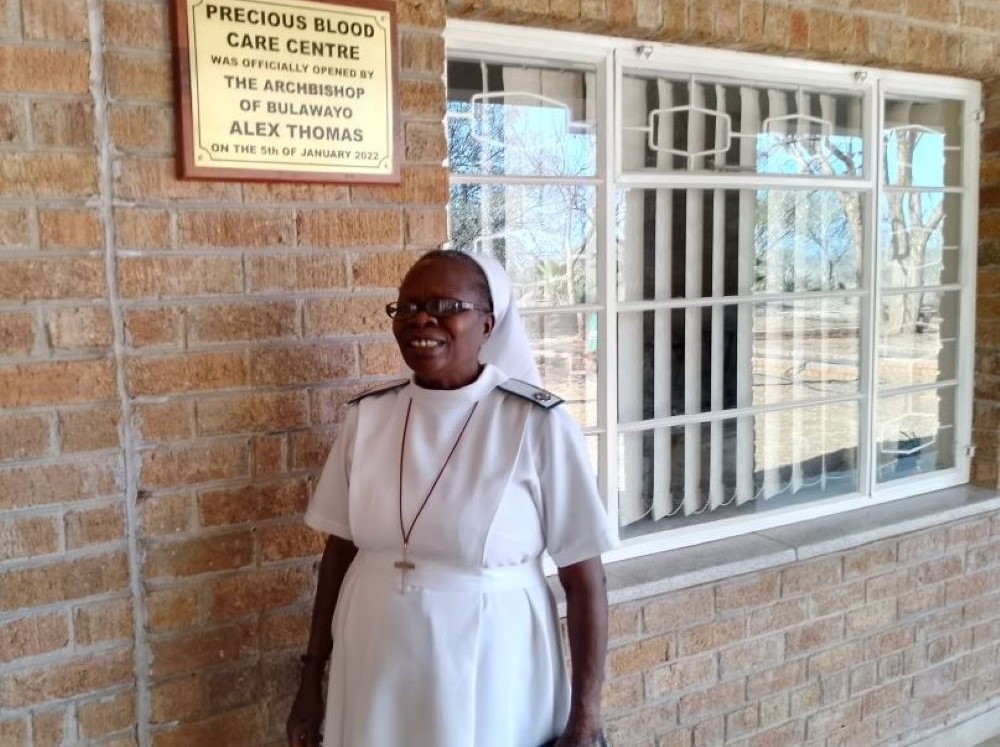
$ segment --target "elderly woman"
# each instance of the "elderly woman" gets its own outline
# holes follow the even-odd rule
[[[490,258],[438,250],[422,256],[406,274],[396,302],[387,305],[393,332],[412,378],[373,390],[354,400],[309,505],[305,522],[329,536],[321,562],[308,651],[303,657],[302,681],[286,727],[291,747],[317,746],[322,722],[324,747],[534,747],[553,742],[560,747],[601,745],[600,698],[606,642],[607,604],[601,553],[615,543],[598,495],[581,434],[551,394],[535,386],[537,375],[504,269]],[[556,610],[539,565],[544,550],[554,559],[566,597],[572,683],[567,682]],[[329,679],[325,707],[322,698],[322,674],[329,658]]]

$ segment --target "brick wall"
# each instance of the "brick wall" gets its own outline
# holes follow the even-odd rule
[[[1000,512],[779,568],[613,608],[605,701],[608,731],[613,744],[676,747],[731,745],[739,747],[902,744],[964,710],[1000,704]]]
[[[992,0],[831,0],[824,2],[685,0],[399,0],[405,154],[401,186],[309,186],[178,182],[173,176],[173,112],[167,0],[0,0],[0,606],[0,744],[277,745],[296,675],[294,656],[305,640],[318,539],[299,522],[312,477],[336,431],[348,393],[399,366],[379,311],[414,255],[444,239],[442,30],[446,14],[992,78],[984,143],[976,407],[977,481],[998,486],[997,326],[1000,322],[1000,168],[1000,12]],[[844,736],[840,722],[889,736],[942,720],[997,692],[998,651],[1000,595],[1000,521],[994,516],[837,556],[615,608],[608,704],[615,744],[796,744],[829,728],[831,744]]]

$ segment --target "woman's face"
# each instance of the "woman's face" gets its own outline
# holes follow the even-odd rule
[[[428,388],[451,389],[467,385],[476,379],[479,373],[479,352],[493,328],[494,319],[492,313],[475,310],[464,311],[455,315],[436,318],[421,309],[415,316],[393,319],[393,332],[405,362],[414,371],[416,383]],[[459,261],[436,258],[418,262],[408,272],[399,290],[398,301],[421,303],[433,298],[449,298],[472,302],[481,308],[487,301],[477,289],[476,270]]]

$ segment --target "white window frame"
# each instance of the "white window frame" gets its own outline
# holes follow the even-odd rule
[[[681,527],[623,540],[621,547],[607,554],[605,560],[619,560],[730,537],[891,501],[969,482],[974,359],[975,286],[978,197],[980,83],[963,79],[633,40],[604,36],[449,19],[445,31],[446,56],[510,64],[532,64],[552,67],[593,66],[598,86],[597,189],[597,303],[577,310],[599,309],[598,427],[585,430],[600,435],[599,466],[602,494],[615,527],[618,517],[617,317],[623,304],[617,299],[612,228],[615,218],[614,191],[624,187],[720,188],[719,175],[676,172],[645,175],[623,173],[618,103],[623,72],[638,69],[746,80],[756,85],[769,83],[865,92],[865,177],[861,179],[808,177],[809,184],[864,193],[869,217],[863,254],[859,414],[862,419],[858,456],[859,491],[845,496],[819,499],[806,505],[711,521],[697,526]],[[961,270],[957,285],[960,291],[955,394],[955,466],[919,477],[877,485],[874,428],[876,396],[875,365],[878,341],[873,321],[880,302],[877,278],[878,192],[882,165],[877,151],[882,127],[883,100],[886,95],[934,96],[964,100],[962,187],[932,190],[962,194]],[[803,177],[729,173],[723,176],[725,189],[777,188],[803,184]],[[752,69],[752,79],[740,73]]]

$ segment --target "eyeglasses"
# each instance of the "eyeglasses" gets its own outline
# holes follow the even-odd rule
[[[471,310],[477,310],[489,313],[491,309],[481,307],[470,301],[447,298],[432,298],[419,302],[403,302],[399,301],[388,303],[385,308],[386,314],[393,319],[408,319],[422,311],[435,318],[449,317]]]

